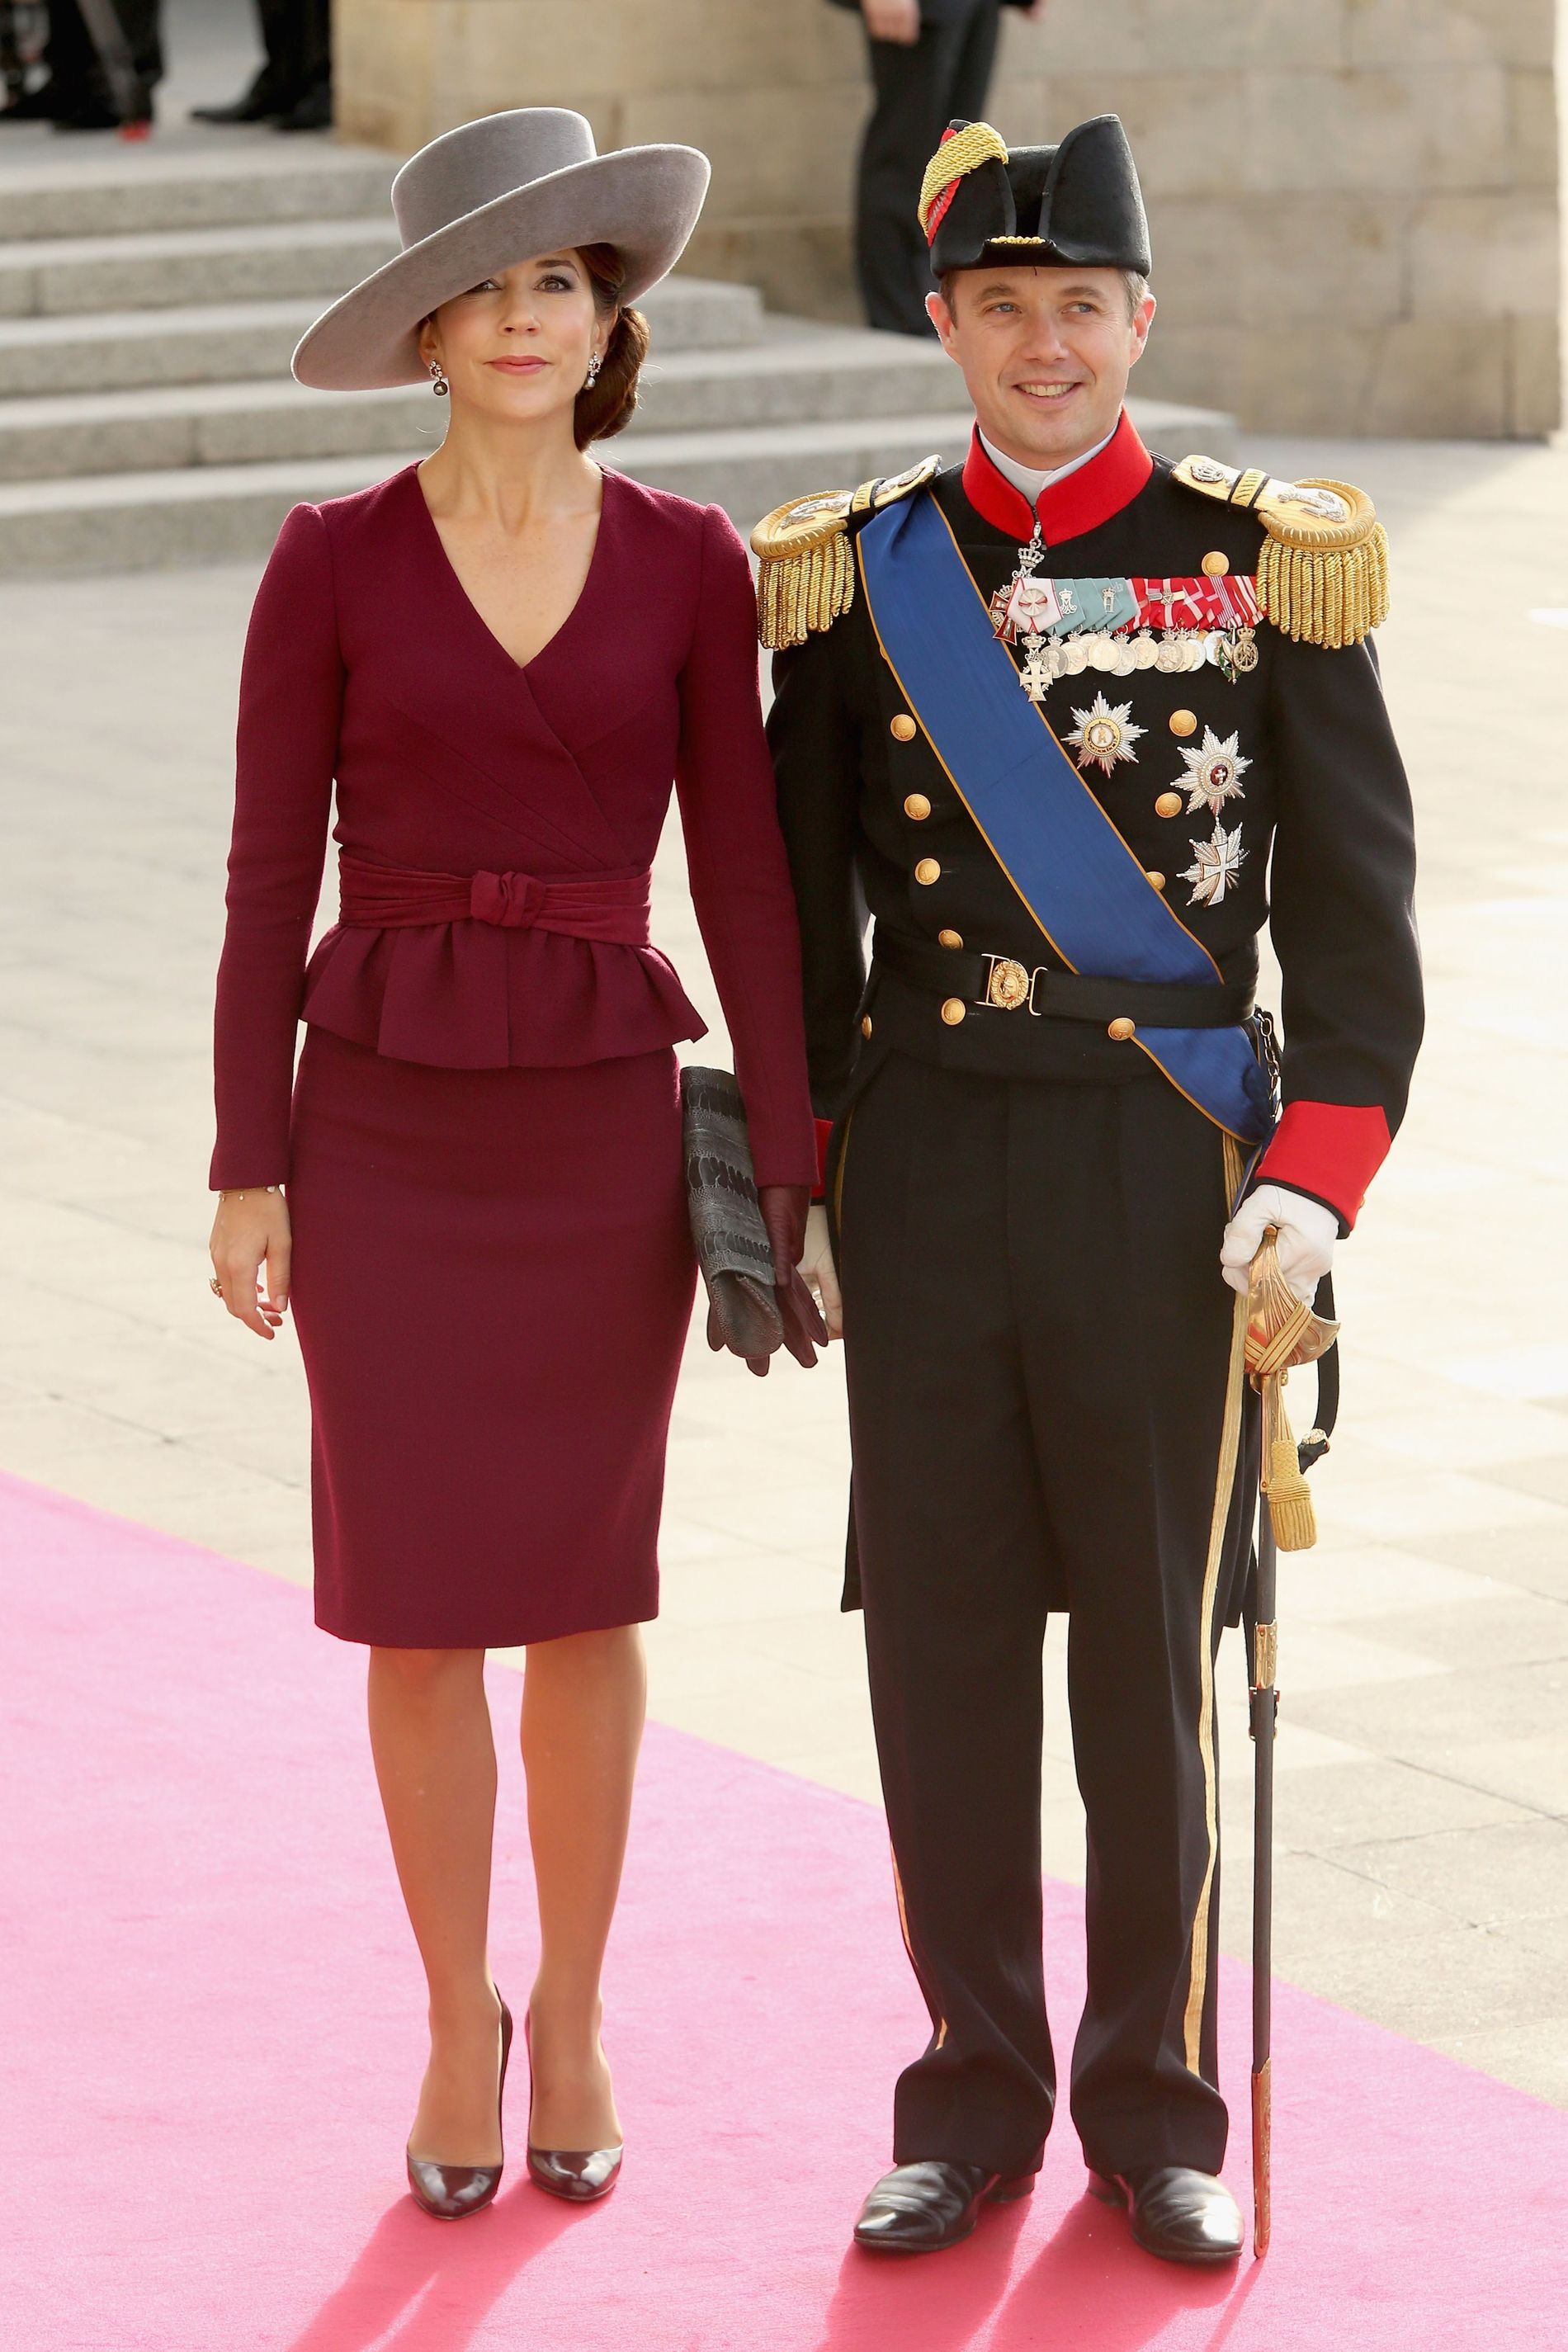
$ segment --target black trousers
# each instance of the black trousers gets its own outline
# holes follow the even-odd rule
[[[875,102],[862,142],[858,181],[857,264],[868,323],[874,328],[912,334],[931,334],[923,302],[932,289],[926,240],[916,213],[924,170],[951,119],[984,117],[998,37],[999,0],[974,0],[942,21],[923,22],[919,41],[912,45],[868,40]]]
[[[1227,2120],[1217,2085],[1215,2001],[1218,1861],[1214,1661],[1220,1626],[1237,1608],[1250,1544],[1242,1519],[1252,1447],[1235,1297],[1218,1273],[1229,1180],[1224,1137],[1157,1073],[1125,1087],[1074,1086],[969,1076],[890,1054],[864,1087],[838,1139],[837,1206],[854,1467],[854,1514],[875,1724],[905,1939],[932,2022],[931,2039],[896,2088],[894,2160],[963,2159],[1011,2174],[1035,2167],[1052,2119],[1057,2079],[1044,1998],[1039,1822],[1043,1633],[1048,1607],[1069,1610],[1068,1684],[1077,1771],[1087,1813],[1088,1998],[1073,2060],[1071,2110],[1089,2165],[1109,2173],[1158,2162],[1219,2169]]]
[[[74,0],[49,0],[47,37],[43,54],[50,82],[69,103],[111,103],[110,86],[86,24]],[[160,30],[161,0],[115,0],[115,8],[138,79],[149,95],[163,74]]]
[[[264,73],[266,89],[279,105],[291,104],[331,80],[330,0],[256,0],[266,60]]]

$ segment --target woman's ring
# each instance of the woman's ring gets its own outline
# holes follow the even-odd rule
[[[209,1287],[213,1294],[219,1297],[223,1296],[223,1286],[221,1282],[216,1276],[209,1278]]]

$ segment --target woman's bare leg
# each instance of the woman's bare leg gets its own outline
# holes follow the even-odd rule
[[[528,1654],[521,1721],[521,1739],[541,1926],[541,1962],[531,2001],[534,2095],[531,2138],[536,2147],[582,2151],[618,2144],[621,2131],[600,2040],[600,1974],[620,1882],[646,1701],[646,1673],[639,1629],[629,1626],[531,1645]]]
[[[483,1651],[373,1648],[370,1654],[368,1708],[373,1755],[399,1880],[428,1982],[431,2053],[409,2144],[415,2156],[454,2165],[494,2165],[502,2156],[496,2126],[500,2008],[488,1960],[488,1929],[497,1765],[483,1680]]]

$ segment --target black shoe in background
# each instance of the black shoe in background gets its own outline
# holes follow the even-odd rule
[[[190,120],[211,124],[246,124],[276,120],[291,112],[300,101],[300,92],[280,83],[269,66],[263,64],[239,99],[226,105],[200,106],[190,109]]]
[[[55,121],[73,110],[83,102],[79,94],[73,97],[64,92],[58,82],[50,79],[30,92],[26,92],[0,110],[0,123],[17,122]]]
[[[293,109],[277,120],[274,127],[280,131],[310,131],[331,129],[333,121],[331,88],[330,82],[322,82],[305,93]]]
[[[60,133],[120,130],[122,126],[121,116],[114,109],[95,99],[83,101],[68,111],[58,113],[52,118],[54,130]],[[151,111],[146,116],[135,118],[140,121],[151,121]]]

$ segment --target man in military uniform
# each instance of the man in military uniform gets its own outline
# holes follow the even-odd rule
[[[1121,403],[1153,318],[1147,222],[1121,125],[1102,116],[1048,147],[1013,151],[984,123],[953,123],[928,170],[920,212],[940,288],[931,315],[977,411],[967,459],[782,509],[756,531],[764,638],[777,649],[771,733],[800,914],[816,1108],[832,1135],[805,1263],[845,1339],[854,1460],[848,1607],[860,1599],[901,1924],[932,2033],[896,2088],[893,2169],[867,2198],[855,2235],[868,2248],[931,2252],[967,2235],[987,2201],[1027,2193],[1052,2120],[1056,2081],[1044,2002],[1038,1815],[1042,1633],[1048,1609],[1069,1612],[1068,1691],[1087,1829],[1088,1999],[1074,2053],[1070,2105],[1097,2195],[1126,2208],[1140,2243],[1178,2262],[1228,2261],[1241,2245],[1237,2210],[1217,2179],[1228,2128],[1215,2073],[1217,1829],[1214,1664],[1220,1628],[1240,1612],[1250,1560],[1258,1442],[1243,1359],[1246,1270],[1271,1224],[1285,1276],[1310,1299],[1399,1122],[1422,1024],[1409,796],[1366,636],[1386,604],[1384,535],[1363,492],[1148,455]],[[1283,1051],[1252,1003],[1266,916],[1283,971]]]

